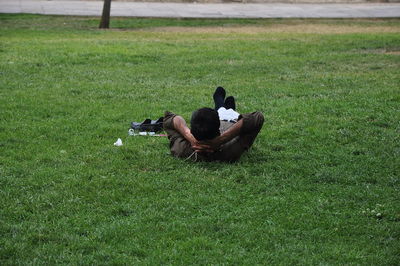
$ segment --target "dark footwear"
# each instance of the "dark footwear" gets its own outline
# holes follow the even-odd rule
[[[146,119],[142,122],[142,125],[150,124],[152,120],[148,118]]]
[[[146,119],[142,122],[131,122],[131,128],[135,130],[141,130],[143,126],[143,125],[147,125],[151,123],[151,119]]]
[[[147,131],[155,132],[159,132],[163,130],[163,118],[165,117],[161,117],[157,120],[151,120],[151,122],[148,128],[147,127]]]
[[[132,122],[131,124],[131,128],[135,130],[141,131],[158,132],[162,131],[163,127],[163,117],[161,117],[157,120],[153,120],[149,119],[144,120],[142,123],[136,122]]]
[[[230,96],[226,98],[224,103],[224,107],[227,109],[231,109],[236,110],[235,100],[233,96]]]
[[[224,106],[224,102],[226,94],[225,89],[222,87],[217,87],[216,91],[214,92],[213,97],[215,105],[215,110],[218,110],[219,108]]]

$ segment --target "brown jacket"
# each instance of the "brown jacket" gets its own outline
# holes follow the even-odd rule
[[[219,151],[217,151],[210,153],[205,153],[195,152],[192,148],[190,143],[174,128],[173,119],[176,115],[174,113],[166,111],[165,114],[163,124],[164,129],[167,133],[170,141],[170,149],[173,156],[183,158],[189,158],[195,161],[219,161],[232,162],[236,161],[240,158],[244,151],[248,150],[253,143],[257,135],[261,129],[264,122],[264,118],[261,112],[256,112],[240,115],[238,120],[243,119],[243,124],[239,136],[222,145]],[[221,134],[230,128],[234,123],[226,121],[221,121],[220,130]]]

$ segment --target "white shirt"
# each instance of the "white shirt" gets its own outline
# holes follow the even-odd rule
[[[220,107],[218,110],[219,119],[222,120],[228,120],[228,121],[232,120],[236,120],[238,119],[240,114],[234,110],[232,109],[227,109],[224,107]]]

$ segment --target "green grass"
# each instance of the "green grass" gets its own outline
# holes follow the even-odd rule
[[[0,264],[233,264],[304,264],[341,265],[345,264],[394,265],[400,261],[400,52],[399,19],[378,20],[236,20],[112,19],[113,31],[96,30],[99,18],[0,14]],[[173,111],[188,119],[195,108],[212,105],[211,95],[216,86],[223,86],[238,99],[238,108],[242,113],[257,110],[264,112],[266,122],[252,149],[236,164],[196,163],[173,158],[169,155],[167,138],[127,137],[129,122],[158,117],[166,110]],[[332,27],[381,27],[393,30],[350,33],[255,32],[251,33],[185,32],[154,32],[151,28],[163,26],[204,27],[229,27],[254,26],[271,29],[286,25],[328,25]],[[112,146],[119,136],[124,141],[124,147]]]

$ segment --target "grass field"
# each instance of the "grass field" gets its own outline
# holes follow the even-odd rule
[[[218,264],[247,265],[261,264],[376,265],[397,265],[400,259],[400,19],[376,20],[227,20],[124,19],[112,18],[111,30],[97,30],[98,18],[0,14],[0,264],[148,264]],[[173,158],[169,154],[167,139],[162,137],[128,137],[129,122],[160,117],[165,110],[174,111],[188,120],[193,109],[212,105],[211,93],[218,85],[237,97],[238,110],[243,113],[257,110],[264,113],[266,122],[252,149],[235,164],[213,163],[195,163]],[[125,144],[121,147],[112,146],[118,137]]]

